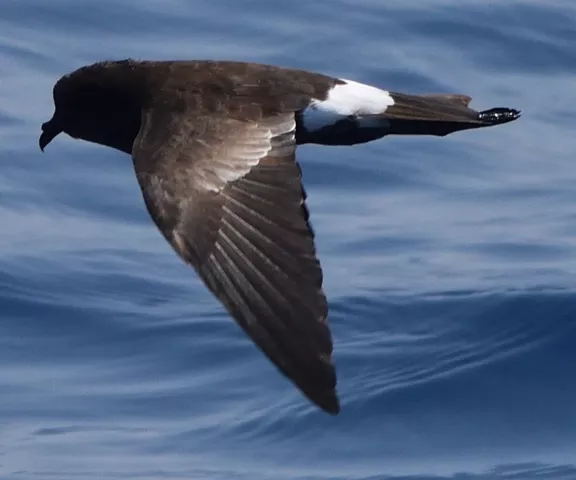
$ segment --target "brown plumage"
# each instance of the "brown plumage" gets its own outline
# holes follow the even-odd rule
[[[43,149],[59,132],[130,153],[146,207],[161,232],[181,258],[193,267],[213,294],[222,302],[234,319],[271,360],[309,398],[328,413],[337,414],[340,408],[335,389],[336,377],[331,358],[333,341],[327,323],[327,302],[322,289],[322,272],[316,254],[299,167],[295,159],[296,144],[309,143],[352,145],[395,133],[445,135],[454,131],[487,126],[514,120],[520,113],[511,109],[493,109],[482,113],[468,108],[469,97],[454,95],[417,96],[377,91],[378,101],[391,104],[380,112],[372,113],[366,86],[355,87],[346,81],[315,73],[251,63],[196,61],[144,62],[128,60],[100,63],[81,68],[61,78],[54,87],[55,114],[43,127],[39,145]],[[318,107],[324,112],[338,114],[334,122],[312,129],[306,115]],[[363,124],[364,119],[376,119],[369,126]]]

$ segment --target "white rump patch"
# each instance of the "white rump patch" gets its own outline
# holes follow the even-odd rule
[[[303,120],[305,128],[309,131],[313,131],[335,123],[343,118],[351,116],[375,115],[384,113],[388,107],[394,104],[394,100],[388,91],[354,81],[342,79],[346,83],[335,85],[329,92],[325,101],[314,100],[303,112]]]

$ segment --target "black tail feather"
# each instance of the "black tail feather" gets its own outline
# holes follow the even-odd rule
[[[426,95],[418,96],[393,93],[395,103],[382,115],[390,121],[389,134],[412,135],[427,135],[444,136],[454,132],[503,124],[513,121],[520,117],[520,111],[515,109],[499,107],[482,111],[478,111],[468,107],[470,97],[459,95]]]

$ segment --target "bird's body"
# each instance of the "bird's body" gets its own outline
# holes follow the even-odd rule
[[[236,321],[282,372],[292,380],[314,403],[333,415],[339,411],[334,368],[331,361],[332,339],[326,322],[328,307],[322,288],[322,271],[317,258],[295,151],[298,144],[354,145],[392,134],[446,135],[455,131],[500,124],[516,119],[520,112],[502,107],[482,112],[467,108],[471,98],[460,95],[407,95],[311,72],[243,62],[183,61],[147,62],[127,60],[115,62],[103,62],[78,69],[60,79],[54,87],[55,114],[45,125],[39,142],[42,149],[59,133],[111,147],[132,155],[135,171],[148,210],[156,225],[178,254],[195,269],[208,288],[221,301]]]

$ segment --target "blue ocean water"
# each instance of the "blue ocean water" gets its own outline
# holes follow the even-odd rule
[[[70,479],[345,480],[378,479],[409,480],[576,479],[576,114],[576,3],[572,0],[488,2],[484,0],[317,0],[269,1],[177,0],[3,0],[0,11],[0,479]],[[94,60],[126,58],[213,58],[257,61],[310,69],[406,92],[454,92],[472,95],[474,108],[508,106],[522,109],[523,119],[502,127],[458,133],[445,138],[391,137],[355,148],[302,147],[299,154],[329,302],[343,412],[332,418],[310,405],[254,347],[162,239],[145,212],[129,157],[105,148],[60,137],[42,155],[38,148],[39,125],[52,115],[51,87],[59,76]]]

